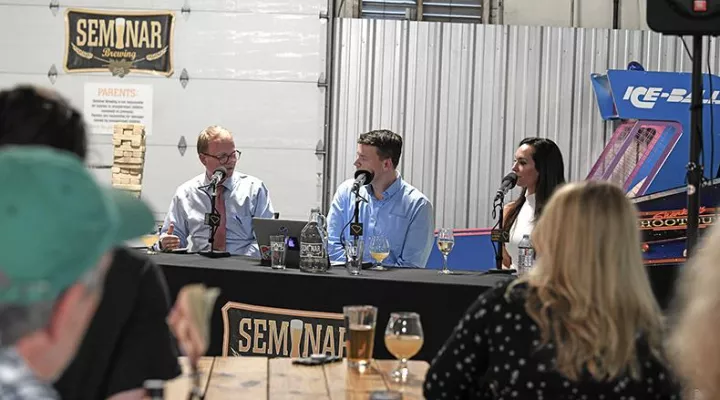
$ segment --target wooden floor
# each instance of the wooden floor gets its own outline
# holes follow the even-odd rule
[[[372,391],[384,391],[391,390],[401,392],[403,399],[422,399],[422,384],[429,365],[423,361],[409,361],[410,379],[406,384],[395,383],[389,377],[389,372],[397,365],[397,361],[386,360],[374,361],[370,368],[362,373],[348,368],[345,361],[319,366],[293,365],[289,358],[235,357],[206,357],[200,360],[200,386],[207,400],[242,399],[361,399],[368,400]],[[191,388],[191,380],[188,374],[188,364],[186,358],[180,358],[184,375],[167,383],[165,393],[165,399],[186,399]]]

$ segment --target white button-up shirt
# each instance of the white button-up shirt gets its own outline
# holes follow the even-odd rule
[[[232,177],[224,181],[223,197],[225,201],[226,219],[226,250],[233,255],[260,256],[258,245],[252,227],[252,217],[272,218],[274,213],[268,190],[260,179],[234,171]],[[205,224],[205,214],[211,211],[211,200],[208,186],[210,181],[204,173],[184,183],[177,190],[172,200],[161,231],[161,238],[165,235],[171,222],[174,226],[174,235],[179,237],[181,243],[179,247],[187,247],[189,252],[209,251],[210,226]]]

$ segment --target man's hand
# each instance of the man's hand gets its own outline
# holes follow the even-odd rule
[[[218,289],[207,289],[204,285],[192,284],[184,287],[179,292],[174,305],[168,317],[168,324],[173,334],[176,338],[183,354],[187,356],[192,366],[206,353],[209,343],[209,319],[219,291]]]
[[[174,224],[170,223],[168,230],[160,239],[160,246],[161,250],[166,251],[170,251],[179,248],[180,244],[180,237],[173,235],[174,229]]]

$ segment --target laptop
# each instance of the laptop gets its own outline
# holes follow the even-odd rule
[[[252,224],[261,254],[261,264],[270,266],[270,236],[281,234],[286,235],[288,244],[285,257],[285,264],[287,268],[299,268],[300,254],[300,237],[302,230],[308,221],[283,220],[279,219],[252,218]]]

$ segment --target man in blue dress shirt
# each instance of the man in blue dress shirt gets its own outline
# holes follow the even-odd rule
[[[390,246],[389,256],[383,261],[383,265],[410,267],[425,267],[433,245],[434,237],[433,231],[434,225],[432,204],[424,194],[403,180],[397,170],[402,150],[402,139],[399,135],[387,130],[376,130],[360,135],[358,142],[357,158],[354,164],[357,170],[371,171],[375,175],[370,184],[360,188],[359,195],[368,200],[360,202],[359,220],[363,225],[364,255],[363,260],[370,260],[369,240],[372,236],[381,235],[388,239]],[[346,259],[342,243],[352,240],[349,226],[353,221],[355,205],[355,195],[352,191],[354,180],[350,179],[341,184],[334,196],[328,217],[329,250],[331,261],[343,263]]]
[[[252,217],[272,218],[274,213],[268,190],[260,179],[236,171],[235,167],[241,153],[236,149],[232,135],[228,130],[219,126],[210,126],[200,133],[197,143],[197,149],[201,163],[205,166],[206,171],[181,185],[177,190],[172,200],[162,228],[159,243],[160,249],[164,251],[187,247],[189,252],[209,251],[210,226],[205,223],[205,214],[210,212],[211,206],[209,186],[213,172],[220,166],[227,168],[227,177],[221,181],[217,189],[216,209],[222,217],[214,239],[214,250],[226,251],[233,255],[260,256],[259,250],[252,227]]]

